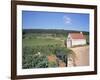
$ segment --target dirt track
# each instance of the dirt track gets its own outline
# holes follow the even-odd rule
[[[88,66],[89,64],[89,46],[84,46],[80,47],[75,47],[70,49],[73,50],[75,54],[76,58],[75,56],[75,65],[78,66]]]

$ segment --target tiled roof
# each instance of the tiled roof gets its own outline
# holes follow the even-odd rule
[[[85,39],[84,35],[81,33],[69,33],[72,39]]]

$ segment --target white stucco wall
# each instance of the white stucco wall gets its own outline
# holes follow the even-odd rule
[[[84,39],[72,39],[72,46],[78,45],[82,45],[86,44],[86,40]]]
[[[67,42],[67,47],[76,46],[79,45],[85,45],[86,43],[86,39],[72,39],[70,35],[71,34],[69,34],[66,41],[67,41],[66,44]],[[69,41],[70,39],[71,41],[71,46],[70,46]]]

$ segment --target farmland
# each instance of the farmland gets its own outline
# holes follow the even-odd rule
[[[59,60],[61,63],[61,61],[66,64],[66,65],[62,67],[67,67],[67,63],[66,60],[68,56],[68,55],[73,53],[70,49],[66,48],[66,47],[64,43],[66,39],[69,32],[78,32],[80,31],[75,31],[59,30],[52,30],[36,29],[24,29],[22,35],[23,33],[22,40],[23,51],[22,64],[22,68],[26,69],[29,68],[42,68],[55,67],[59,67]],[[87,32],[82,32],[86,35],[87,39],[88,44],[89,43],[89,39],[88,37],[89,33]],[[50,57],[56,61],[54,61],[47,58],[51,58]],[[61,56],[60,57],[58,56],[57,58],[58,52]]]

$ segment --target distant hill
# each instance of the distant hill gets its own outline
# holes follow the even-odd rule
[[[62,34],[75,33],[83,32],[84,35],[89,35],[89,32],[85,31],[79,31],[69,30],[57,29],[23,29],[23,34],[30,33],[41,33],[42,35],[42,33],[55,34]]]

